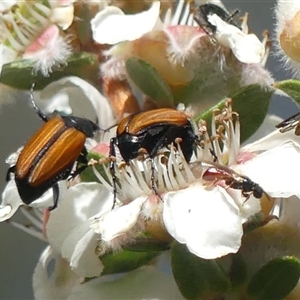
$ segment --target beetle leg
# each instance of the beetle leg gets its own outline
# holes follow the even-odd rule
[[[157,196],[160,198],[161,201],[162,199],[156,187],[155,182],[155,170],[154,161],[151,157],[151,187],[154,192],[156,195]]]
[[[87,165],[84,165],[78,168],[76,168],[76,170],[70,174],[69,178],[68,178],[69,180],[73,179],[87,168]]]
[[[113,202],[112,209],[114,209],[116,203],[117,187],[117,180],[115,172],[115,157],[116,153],[115,152],[115,146],[117,143],[117,139],[115,138],[111,138],[110,143],[109,157],[110,159],[109,167],[112,178],[113,192]]]
[[[8,170],[6,174],[6,182],[10,181],[11,179],[10,175],[12,174],[10,173],[15,173],[16,166],[14,165],[12,166],[8,169]]]
[[[246,192],[242,190],[241,194],[242,192],[242,194],[245,198],[244,202],[243,200],[243,206],[245,202],[247,202],[250,197],[252,193],[250,192]]]
[[[88,155],[87,149],[84,147],[81,154],[80,155],[77,160],[77,165],[75,171],[70,174],[70,178],[68,179],[72,179],[74,178],[86,169],[88,166],[87,153]],[[84,164],[82,166],[78,167],[78,163]]]
[[[218,162],[218,158],[216,154],[215,155],[215,151],[211,148],[210,147],[209,151],[213,157],[213,162],[215,162],[213,163]]]
[[[57,208],[59,197],[59,187],[57,183],[55,185],[54,184],[52,188],[53,192],[53,206],[51,206],[47,209],[50,211],[55,210],[53,209]]]

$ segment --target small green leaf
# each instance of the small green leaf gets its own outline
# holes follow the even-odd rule
[[[275,90],[268,90],[264,89],[258,85],[250,85],[228,96],[232,101],[233,111],[237,112],[239,115],[241,126],[241,143],[248,139],[251,135],[255,133],[263,121],[267,113],[269,102]],[[225,104],[226,98],[221,101],[215,106],[206,111],[196,118],[196,122],[203,118],[207,123],[209,128],[211,123],[212,117],[212,111],[216,109],[222,109]]]
[[[159,241],[153,238],[137,238],[134,244],[133,244],[126,246],[125,250],[126,250],[134,252],[146,252],[155,251],[153,252],[161,251],[165,251],[170,249],[170,247],[169,243]]]
[[[187,106],[191,105],[198,112],[203,111],[210,108],[211,106],[216,105],[217,102],[225,96],[232,91],[234,91],[240,87],[237,78],[231,78],[224,81],[224,76],[214,77],[214,81],[210,79],[211,71],[213,70],[209,69],[205,75],[205,71],[201,71],[201,76],[197,76],[191,81],[185,85],[181,86],[173,87],[173,91],[175,104],[183,103]]]
[[[270,261],[265,265],[258,270],[252,277],[248,286],[247,293],[255,299],[260,300],[279,300],[285,298],[292,290],[298,282],[300,275],[300,261],[295,257],[289,256],[274,259]]]
[[[145,94],[155,101],[161,106],[173,106],[173,102],[174,100],[172,92],[168,85],[163,79],[155,68],[143,60],[135,58],[129,58],[126,62],[126,69],[130,77],[133,81],[141,90]]]
[[[141,252],[137,252],[124,250],[123,252],[112,254],[114,253],[106,254],[100,258],[104,266],[104,270],[101,274],[101,276],[118,273],[127,272],[138,268],[148,263],[154,258],[162,252],[157,251]]]
[[[171,249],[172,268],[174,277],[180,291],[186,299],[202,299],[201,297],[221,294],[230,290],[231,286],[229,278],[216,260],[207,260],[200,258],[189,252],[186,246],[177,242],[174,242]]]
[[[238,253],[230,255],[231,259],[231,264],[229,272],[232,288],[234,288],[243,284],[244,284],[247,278],[247,271],[246,264],[242,256]]]
[[[273,86],[278,89],[282,91],[288,95],[290,97],[299,105],[300,105],[300,82],[299,80],[289,79],[290,80],[286,80],[274,83]]]
[[[96,55],[82,52],[71,55],[66,61],[66,65],[62,66],[53,67],[53,72],[46,76],[39,72],[34,72],[34,64],[29,60],[21,60],[3,65],[0,80],[0,82],[18,89],[30,90],[32,83],[35,83],[35,91],[43,88],[52,82],[67,76],[77,76],[88,81],[97,82],[98,74],[98,60]]]

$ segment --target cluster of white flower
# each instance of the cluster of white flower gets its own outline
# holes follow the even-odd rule
[[[114,6],[108,1],[97,4],[92,1],[36,1],[11,1],[9,5],[0,3],[2,69],[22,59],[29,60],[37,80],[49,78],[40,94],[42,111],[46,113],[57,111],[89,118],[100,127],[100,135],[86,141],[86,148],[98,159],[90,161],[87,173],[93,180],[84,178],[59,181],[60,200],[56,209],[49,212],[54,194],[49,190],[42,197],[26,205],[20,196],[12,175],[2,195],[0,219],[50,244],[41,255],[33,277],[34,294],[37,299],[147,298],[174,299],[188,298],[173,270],[175,281],[170,273],[160,270],[161,260],[169,262],[166,254],[172,243],[185,245],[189,254],[198,259],[211,260],[227,257],[236,253],[244,257],[250,277],[272,259],[290,255],[300,259],[300,247],[294,243],[294,237],[300,235],[297,213],[300,195],[297,176],[285,176],[294,172],[293,166],[300,165],[300,146],[298,138],[292,131],[282,132],[278,129],[254,142],[241,147],[240,143],[254,133],[266,116],[269,99],[278,85],[264,67],[269,51],[268,35],[262,42],[253,34],[248,31],[246,14],[238,27],[219,0],[192,9],[188,1],[179,1],[175,5],[154,1],[149,8],[144,0],[137,4],[136,14],[125,14],[133,4],[129,1],[116,1],[120,7]],[[124,164],[109,155],[112,145],[108,143],[115,135],[113,126],[129,114],[154,109],[158,107],[184,108],[188,120],[194,116],[198,121],[197,134],[199,141],[192,146],[195,154],[187,162],[178,140],[152,158],[141,159],[137,157]],[[278,1],[277,14],[278,44],[287,62],[297,75],[298,28],[295,24],[299,9],[297,1],[291,1],[288,10],[283,10],[284,1]],[[84,79],[67,75],[56,81],[50,78],[55,69],[68,64],[69,57],[84,51],[97,60],[93,84],[89,83],[91,66],[78,66]],[[128,265],[129,256],[124,258],[125,264],[117,260],[132,247],[143,247],[143,263],[136,258]],[[10,219],[19,209],[30,222],[31,226],[22,225]],[[257,229],[247,235],[246,226],[258,216],[262,216]],[[9,165],[15,165],[21,149],[6,160]],[[296,282],[286,294],[298,298]],[[232,293],[228,290],[220,293],[225,300]],[[54,269],[49,276],[49,264],[54,261]],[[286,237],[277,239],[276,230]],[[258,105],[256,113],[250,100]],[[154,254],[153,245],[159,249]],[[245,295],[242,288],[239,295]]]

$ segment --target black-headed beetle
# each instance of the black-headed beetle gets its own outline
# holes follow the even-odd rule
[[[130,115],[121,120],[117,127],[116,133],[116,137],[112,138],[110,142],[110,157],[115,157],[115,146],[117,146],[124,161],[128,164],[130,160],[137,158],[139,155],[139,149],[145,149],[151,161],[157,154],[159,150],[172,144],[176,147],[175,139],[179,138],[181,140],[180,145],[181,149],[186,161],[190,161],[195,146],[200,140],[199,136],[196,131],[196,128],[185,112],[169,108],[161,108],[138,113]],[[114,162],[112,161],[110,166],[113,179],[114,196],[116,197],[116,181],[114,169]],[[152,174],[151,178],[152,184],[152,189],[156,192],[154,181],[154,167],[152,162]]]
[[[30,204],[44,194],[48,189],[53,188],[53,206],[49,207],[49,211],[57,207],[59,195],[58,181],[66,179],[69,177],[73,178],[87,167],[86,151],[85,144],[86,138],[92,138],[94,134],[99,128],[96,124],[89,120],[84,118],[69,116],[57,116],[49,118],[43,114],[35,104],[31,90],[31,102],[35,111],[45,123],[27,142],[21,152],[15,165],[10,167],[7,174],[7,179],[10,179],[10,173],[14,173],[14,178],[20,197],[25,204]],[[72,172],[75,162],[81,163],[80,167],[76,167],[73,173]]]
[[[276,128],[279,128],[282,133],[286,132],[295,128],[295,135],[299,136],[300,134],[300,114],[299,112],[286,119],[280,123],[276,125]]]
[[[224,21],[239,28],[241,27],[235,22],[234,17],[235,15],[239,13],[239,10],[235,10],[231,15],[227,12],[221,7],[217,5],[210,3],[206,4],[201,5],[195,9],[194,15],[194,19],[198,24],[207,34],[211,35],[215,33],[217,29],[215,25],[211,24],[209,21],[209,16],[215,14],[221,18]]]

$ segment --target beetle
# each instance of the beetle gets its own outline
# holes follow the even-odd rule
[[[159,109],[155,109],[130,115],[122,119],[118,125],[116,131],[116,137],[112,138],[110,142],[110,150],[109,155],[111,158],[116,156],[116,152],[115,147],[117,147],[122,158],[127,165],[131,160],[138,157],[141,149],[144,149],[151,160],[151,168],[152,172],[151,177],[152,189],[157,193],[154,182],[154,171],[153,159],[158,153],[158,151],[174,143],[177,138],[181,139],[180,146],[183,154],[186,161],[189,162],[193,153],[194,146],[200,142],[199,134],[198,136],[195,125],[185,112],[169,108],[163,108]],[[116,178],[114,169],[115,165],[114,160],[111,160],[110,168],[113,180],[114,200],[115,204],[116,192]],[[176,142],[174,146],[176,147]]]
[[[227,167],[219,164],[215,162],[213,165],[208,167],[203,173],[202,178],[205,181],[213,181],[215,184],[217,181],[224,180],[226,185],[231,188],[241,190],[242,195],[246,198],[245,201],[247,201],[251,195],[258,199],[262,198],[263,194],[267,195],[261,187],[256,183],[252,181],[248,176],[242,175]]]
[[[87,166],[87,151],[84,144],[87,138],[92,138],[99,129],[98,125],[88,119],[71,116],[56,116],[49,118],[41,112],[34,101],[31,89],[31,102],[34,109],[37,114],[45,123],[25,144],[19,155],[15,165],[11,166],[6,174],[9,181],[11,173],[14,173],[14,178],[20,197],[25,204],[29,204],[43,195],[48,189],[53,188],[53,206],[49,207],[49,211],[55,209],[58,203],[59,195],[58,181],[67,179],[68,177],[73,178],[83,171]],[[77,165],[73,173],[71,173],[76,162],[81,164],[80,168]]]
[[[240,29],[241,29],[239,25],[235,22],[234,17],[240,12],[237,8],[231,15],[227,12],[221,7],[217,5],[211,3],[207,3],[207,4],[200,5],[196,10],[195,14],[194,15],[194,19],[198,24],[208,35],[212,35],[216,32],[217,28],[215,25],[211,24],[209,20],[209,16],[215,14],[221,18],[224,21]]]
[[[296,113],[296,114],[286,119],[277,125],[276,124],[276,128],[280,128],[280,131],[283,133],[288,131],[294,128],[295,128],[295,135],[299,136],[300,134],[300,113]]]

